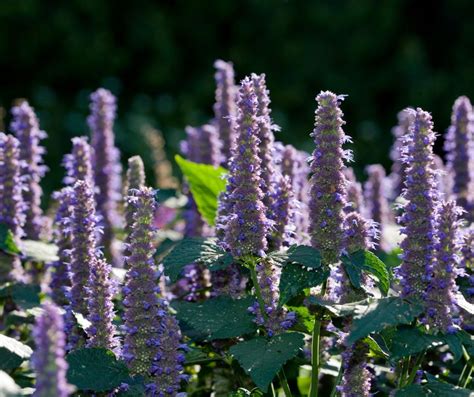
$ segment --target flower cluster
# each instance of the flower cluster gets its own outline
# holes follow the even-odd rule
[[[365,211],[362,187],[361,183],[357,181],[353,168],[348,167],[344,169],[344,174],[346,181],[346,199],[347,205],[344,212],[349,213],[354,211],[362,214]]]
[[[90,186],[94,186],[94,182],[93,175],[91,157],[91,148],[87,141],[87,137],[74,137],[72,140],[72,149],[71,153],[64,156],[63,165],[66,170],[66,176],[64,179],[64,184],[73,186],[77,180],[86,181]]]
[[[342,354],[342,365],[344,372],[341,384],[338,388],[341,394],[341,397],[368,397],[372,394],[370,392],[372,375],[367,366],[369,347],[365,342],[359,341],[344,350]]]

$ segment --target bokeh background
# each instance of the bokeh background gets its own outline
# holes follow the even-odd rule
[[[176,153],[186,125],[198,125],[211,119],[214,94],[213,63],[216,58],[233,61],[239,79],[252,72],[265,72],[271,94],[274,121],[283,128],[276,138],[309,151],[313,148],[309,136],[313,123],[316,93],[324,88],[348,96],[343,105],[347,133],[353,136],[357,172],[361,175],[365,164],[380,162],[389,168],[388,150],[392,142],[391,128],[396,122],[396,112],[407,106],[419,106],[433,113],[436,130],[441,133],[449,126],[452,102],[461,94],[472,96],[474,88],[474,25],[471,21],[474,10],[474,3],[469,0],[430,1],[388,0],[379,3],[371,0],[327,1],[293,0],[159,0],[110,1],[94,0],[5,0],[0,2],[0,105],[4,110],[3,124],[7,129],[10,120],[9,109],[16,98],[27,98],[38,112],[42,128],[48,132],[46,161],[51,169],[44,182],[47,193],[59,186],[63,172],[60,162],[63,155],[69,151],[71,136],[88,134],[86,119],[89,93],[101,85],[110,88],[119,98],[117,140],[123,159],[137,153],[148,159],[147,147],[138,131],[145,122],[164,132],[170,156]]]

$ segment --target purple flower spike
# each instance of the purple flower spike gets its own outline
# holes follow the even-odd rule
[[[367,397],[371,396],[370,392],[372,375],[367,366],[367,357],[369,352],[369,348],[365,342],[359,341],[347,349],[342,354],[343,377],[339,390],[341,394],[341,397]]]
[[[406,163],[402,159],[402,152],[404,144],[404,137],[409,133],[409,129],[414,120],[414,114],[413,109],[405,109],[398,113],[398,125],[393,128],[392,131],[395,141],[391,149],[390,156],[393,163],[389,177],[392,192],[394,196],[389,198],[394,199],[399,196],[400,196],[404,187]]]
[[[267,248],[267,233],[269,229],[268,221],[265,215],[266,210],[263,204],[263,193],[261,189],[260,167],[261,161],[258,155],[258,149],[260,142],[258,137],[257,100],[252,83],[249,78],[244,78],[239,91],[238,112],[236,123],[237,138],[236,142],[235,153],[230,163],[229,185],[234,189],[230,192],[229,200],[233,205],[227,221],[225,236],[225,243],[235,258],[250,255],[264,256]]]
[[[11,123],[10,127],[20,144],[21,176],[25,184],[25,188],[22,193],[24,201],[26,205],[24,231],[27,238],[38,240],[43,234],[43,213],[41,207],[41,202],[42,190],[40,184],[41,180],[48,168],[43,164],[43,156],[45,149],[40,145],[40,141],[47,137],[46,133],[40,129],[38,119],[32,107],[25,101],[19,105],[12,108],[13,119]]]
[[[280,176],[274,195],[271,211],[273,214],[273,225],[271,238],[272,242],[272,247],[274,250],[278,250],[283,246],[288,246],[294,242],[295,231],[294,222],[293,193],[290,178],[286,176]]]
[[[401,232],[406,236],[400,245],[403,251],[401,266],[398,271],[403,296],[421,298],[427,285],[427,281],[425,275],[427,270],[432,268],[434,263],[434,249],[436,242],[436,217],[439,198],[436,188],[435,172],[433,170],[433,146],[435,139],[435,135],[432,130],[433,124],[430,114],[419,108],[415,110],[406,109],[413,113],[414,121],[408,133],[404,138],[403,159],[406,166],[405,188],[403,193],[406,203],[403,209],[403,215],[399,218],[399,222],[402,226]]]
[[[58,248],[58,260],[51,264],[52,270],[50,285],[52,299],[58,306],[64,306],[68,304],[67,291],[71,285],[69,270],[71,243],[71,227],[72,203],[74,192],[71,187],[66,187],[54,194],[53,198],[58,202],[58,206],[55,218],[55,222],[56,227],[54,235],[54,241]]]
[[[474,301],[474,275],[471,274],[474,269],[474,226],[472,226],[464,230],[463,234],[463,238],[461,252],[461,260],[460,269],[467,271],[469,275],[469,287],[467,293],[467,298],[471,305]],[[467,331],[474,331],[474,316],[470,314],[463,314],[463,328]]]
[[[106,89],[101,88],[91,94],[91,103],[90,107],[91,113],[87,120],[92,134],[91,143],[93,150],[92,164],[93,165],[96,194],[97,211],[101,218],[101,224],[103,228],[103,233],[100,244],[104,246],[107,257],[113,257],[115,253],[112,246],[113,242],[113,227],[120,226],[121,220],[117,211],[117,203],[120,199],[121,195],[121,173],[120,154],[114,143],[115,138],[113,130],[113,126],[116,112],[116,98]]]
[[[215,122],[218,132],[219,137],[222,143],[222,156],[221,163],[225,168],[232,155],[232,148],[235,143],[235,128],[234,121],[237,111],[235,100],[236,96],[236,91],[234,79],[234,71],[232,63],[217,60],[214,64],[216,71],[215,75],[216,87],[216,101],[214,106]]]
[[[337,262],[343,245],[343,226],[345,202],[345,179],[343,174],[344,164],[344,159],[350,159],[350,152],[342,150],[343,144],[349,140],[342,128],[344,122],[342,118],[343,114],[339,106],[343,97],[338,96],[331,92],[327,91],[319,94],[316,98],[318,105],[316,112],[315,128],[312,134],[316,147],[313,153],[311,167],[313,174],[310,181],[311,186],[309,208],[311,242],[313,247],[321,251],[323,263],[327,266]]]
[[[66,374],[68,366],[65,357],[65,336],[63,330],[63,320],[57,307],[51,303],[47,303],[42,306],[44,310],[39,316],[36,321],[33,331],[33,336],[36,347],[32,357],[32,366],[36,373],[36,389],[33,395],[37,397],[67,397],[73,392],[72,387],[67,383]]]
[[[428,284],[424,298],[426,305],[426,309],[424,321],[431,327],[437,330],[445,333],[454,331],[454,320],[458,313],[456,296],[458,289],[456,285],[456,278],[460,271],[460,264],[461,242],[460,228],[461,224],[459,217],[463,211],[461,208],[456,206],[456,202],[453,200],[441,204],[439,212],[438,231],[437,229],[438,241],[435,248],[436,254],[436,261],[432,267],[426,269],[426,277]]]
[[[472,105],[467,97],[461,96],[454,103],[451,121],[451,125],[446,134],[444,148],[446,152],[447,168],[454,180],[452,192],[458,204],[467,211],[467,219],[474,220],[474,119]]]
[[[64,179],[64,184],[73,186],[77,180],[82,180],[88,182],[90,186],[94,186],[91,158],[91,148],[87,141],[87,137],[74,137],[72,140],[72,149],[71,153],[64,156],[63,165],[66,170],[66,176]]]
[[[111,267],[103,258],[98,258],[90,270],[90,279],[87,287],[88,319],[91,324],[86,330],[88,338],[87,347],[98,347],[110,349],[118,353],[119,345],[119,340],[115,337],[116,329],[113,323],[114,316],[113,297],[115,290],[112,280],[110,276],[111,271]]]
[[[188,160],[199,163],[208,164],[216,166],[220,165],[221,155],[221,144],[216,127],[209,124],[207,124],[200,127],[186,127],[186,131],[187,139],[181,142],[181,152],[186,156]]]
[[[353,168],[349,167],[344,169],[344,175],[346,179],[346,191],[347,199],[346,197],[347,205],[344,211],[347,213],[354,212],[362,213],[364,209],[364,205],[362,189],[362,185],[357,180]]]

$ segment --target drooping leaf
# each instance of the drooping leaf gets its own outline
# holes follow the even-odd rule
[[[248,308],[253,304],[255,298],[251,297],[235,300],[227,296],[223,296],[200,302],[189,302],[179,301],[172,303],[177,313],[178,320],[194,331],[193,336],[197,339],[211,340],[232,338],[252,333],[256,331],[256,326],[254,322],[254,317],[248,312]]]
[[[119,386],[130,378],[126,364],[122,361],[117,360],[113,352],[109,350],[101,348],[80,348],[69,353],[66,357],[69,366],[67,374],[68,381],[79,389],[100,392],[111,390]]]
[[[269,385],[284,364],[289,360],[295,356],[304,345],[304,338],[302,334],[293,332],[289,333],[281,334],[268,339],[263,337],[259,337],[246,341],[240,343],[231,347],[229,351],[237,360],[245,371],[262,391],[266,392]]]
[[[210,165],[195,163],[187,160],[176,154],[175,159],[187,181],[194,200],[201,215],[211,226],[215,226],[215,220],[217,212],[219,195],[225,190],[227,180],[223,177],[228,173],[223,167],[217,167]]]
[[[8,370],[18,368],[25,360],[29,359],[32,353],[32,349],[28,346],[10,337],[0,334],[0,370]]]
[[[233,260],[230,254],[221,249],[217,244],[215,238],[187,238],[180,241],[169,253],[163,260],[163,265],[165,270],[165,274],[169,277],[171,282],[176,282],[181,274],[185,266],[194,263],[201,263],[209,266],[211,270],[215,270],[226,267],[231,264]]]
[[[329,276],[329,270],[321,268],[323,267],[308,270],[297,264],[289,263],[283,266],[279,285],[280,295],[280,305],[284,304],[307,288],[315,287],[323,283]]]
[[[53,244],[50,244],[39,241],[29,240],[22,240],[19,242],[19,246],[22,253],[27,259],[32,261],[39,262],[50,263],[58,260],[57,252],[58,250],[57,246]]]
[[[289,263],[298,264],[304,267],[316,269],[321,267],[321,257],[319,251],[309,246],[303,245],[292,245],[285,251],[280,251],[269,254],[270,258],[279,265],[284,267],[284,265]]]
[[[379,345],[379,343],[373,338],[369,336],[365,338],[364,337],[364,341],[368,346],[370,350],[370,356],[386,359],[390,353],[386,350],[385,350],[383,345]]]
[[[379,299],[369,299],[367,306],[355,307],[354,316],[351,332],[348,337],[347,343],[351,344],[359,339],[369,335],[371,333],[380,331],[389,326],[401,324],[410,324],[423,310],[423,306],[418,303],[410,302],[404,299],[396,297],[390,297]]]
[[[384,263],[372,252],[363,250],[359,250],[348,256],[344,255],[342,258],[342,262],[345,270],[351,282],[355,288],[362,288],[361,282],[362,272],[365,272],[371,274],[377,278],[377,284],[384,295],[387,295],[390,285],[390,276]]]
[[[15,239],[13,234],[10,229],[8,229],[7,225],[3,224],[0,224],[0,250],[8,254],[15,255],[15,254],[19,254],[21,252],[15,241]]]

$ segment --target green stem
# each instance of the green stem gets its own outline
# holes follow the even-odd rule
[[[404,358],[402,361],[400,369],[400,373],[398,383],[398,388],[402,388],[404,383],[405,378],[408,371],[409,363],[409,359],[411,358],[407,357],[409,358]]]
[[[469,384],[471,380],[471,378],[473,371],[474,368],[471,366],[468,373],[466,378],[462,386],[464,388],[466,388]]]
[[[312,335],[311,356],[311,363],[312,367],[311,374],[311,382],[310,386],[309,397],[318,397],[319,382],[320,364],[320,339],[322,320],[316,317]],[[322,287],[320,296],[324,297],[326,290],[327,286],[327,282],[325,282]]]
[[[458,381],[457,386],[461,387],[460,386],[462,385],[464,376],[468,368],[469,364],[467,363],[466,363],[463,368],[459,378]]]
[[[414,380],[416,376],[416,374],[423,360],[425,353],[423,350],[418,356],[416,360],[408,378],[406,382],[404,382],[403,386],[407,386],[411,384]]]
[[[283,389],[284,393],[286,397],[292,397],[292,395],[287,379],[283,367],[282,369],[278,375],[280,382],[281,385]]]
[[[340,383],[342,379],[343,375],[344,372],[342,362],[341,365],[332,390],[330,396],[331,397],[336,397],[337,392],[337,388]]]

